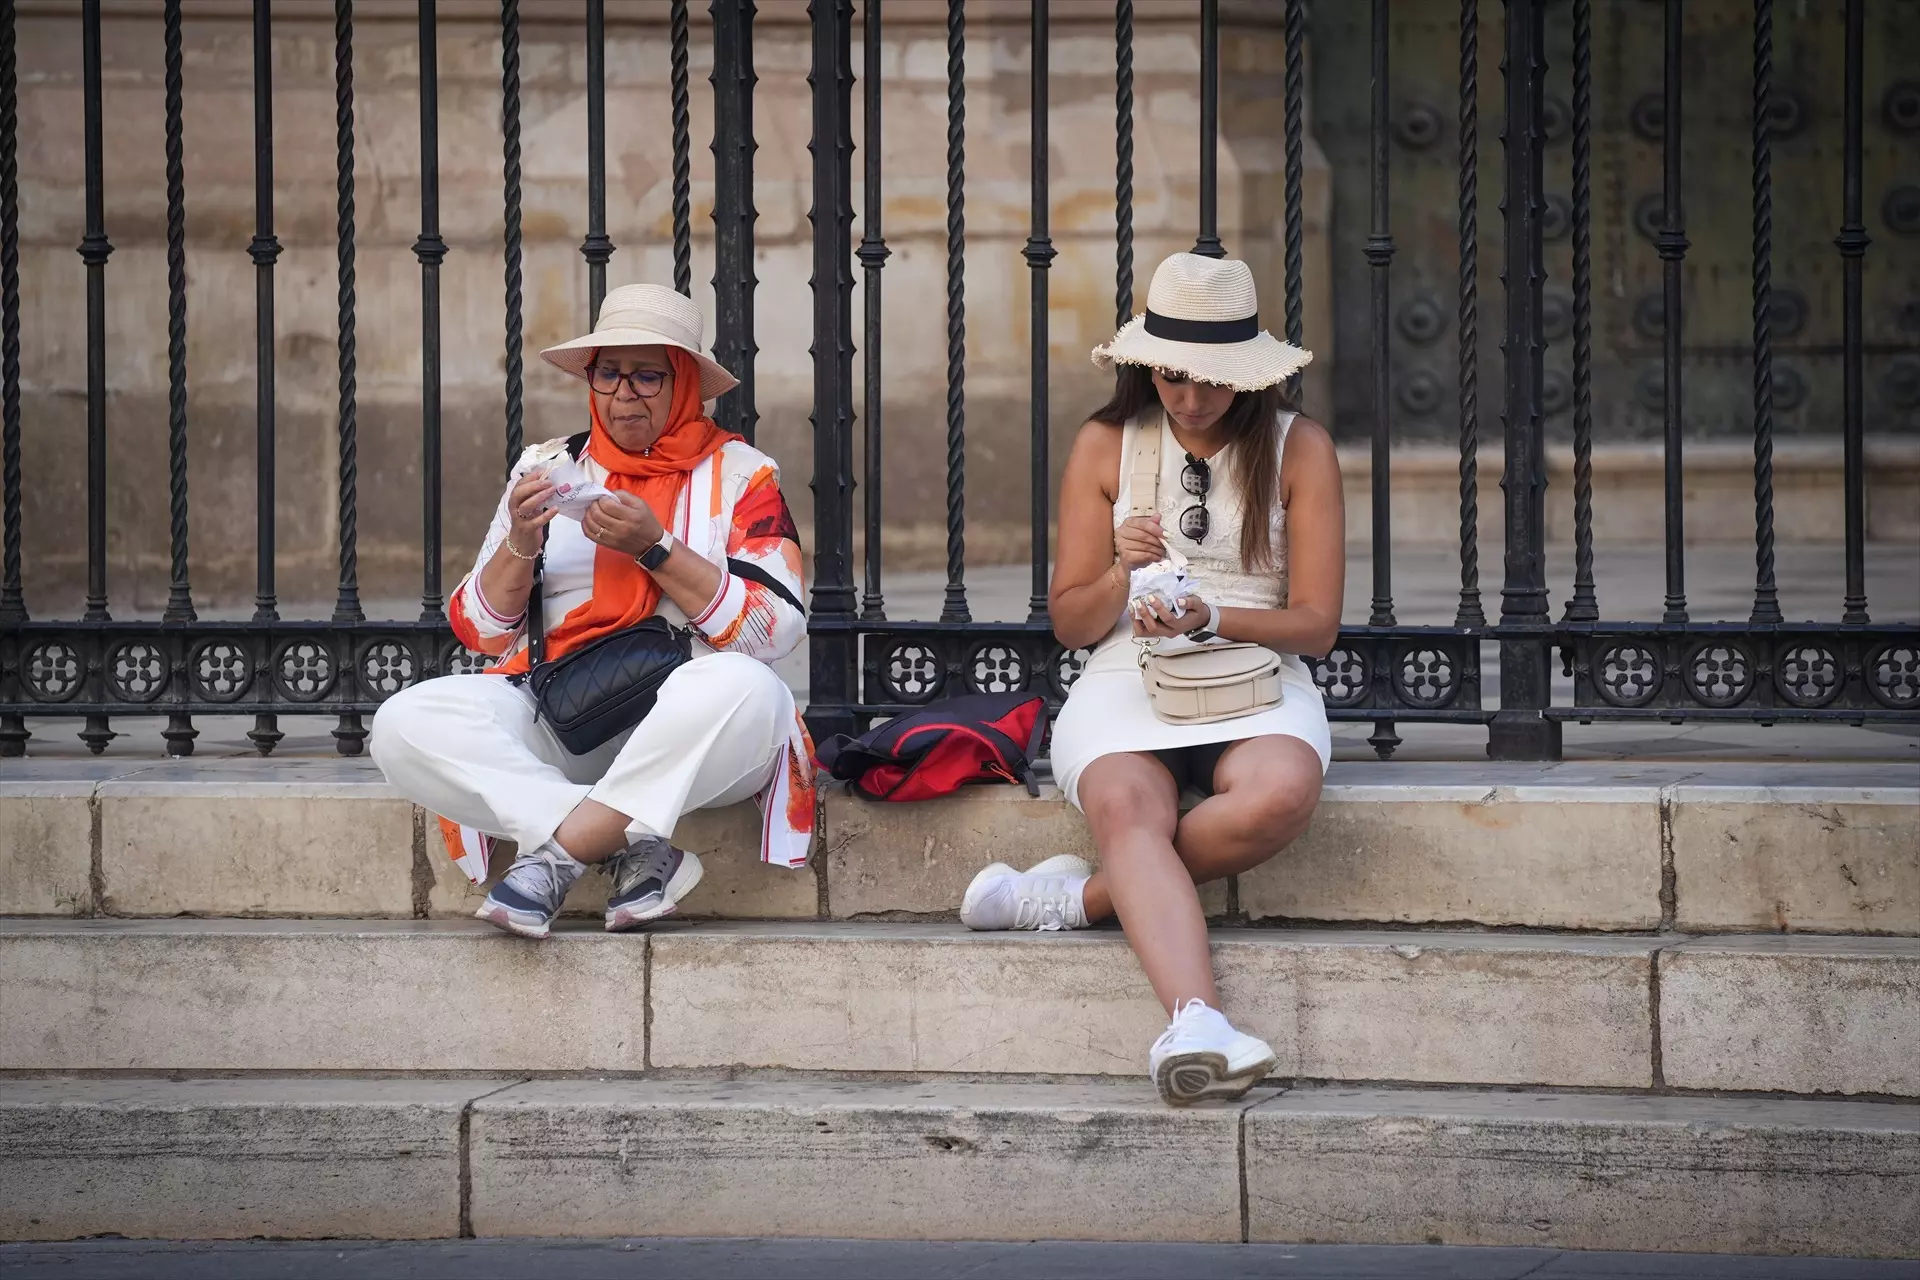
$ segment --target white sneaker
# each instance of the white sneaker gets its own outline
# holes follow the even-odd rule
[[[1088,927],[1082,894],[1093,869],[1084,859],[1065,853],[1046,860],[1022,874],[1005,863],[993,863],[975,876],[964,896],[960,912],[961,922],[971,929],[985,931],[1018,929],[1048,931]]]
[[[1278,1059],[1266,1042],[1235,1030],[1222,1014],[1196,998],[1180,1006],[1166,1031],[1155,1041],[1150,1052],[1150,1074],[1162,1099],[1170,1105],[1183,1106],[1206,1100],[1237,1100],[1272,1071]]]

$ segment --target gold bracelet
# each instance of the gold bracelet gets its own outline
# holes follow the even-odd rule
[[[537,558],[538,552],[531,554],[523,554],[519,552],[512,542],[510,532],[503,540],[504,545],[511,555],[523,561],[531,561]]]
[[[1128,578],[1124,569],[1124,562],[1116,558],[1110,570],[1110,576],[1125,590],[1128,585]]]

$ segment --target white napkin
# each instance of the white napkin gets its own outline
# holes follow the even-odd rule
[[[1175,618],[1185,616],[1184,599],[1193,593],[1185,556],[1171,548],[1168,558],[1134,569],[1130,576],[1129,607],[1148,597],[1156,597],[1162,608],[1171,610]]]
[[[583,465],[573,459],[566,459],[549,468],[546,478],[556,489],[542,504],[541,511],[554,510],[567,518],[580,521],[594,502],[611,496],[611,492],[598,482],[592,479]]]

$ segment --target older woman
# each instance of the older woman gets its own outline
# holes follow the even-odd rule
[[[682,814],[758,797],[764,813],[762,859],[792,869],[806,862],[813,820],[811,748],[790,691],[767,665],[790,652],[805,633],[799,548],[773,460],[713,424],[702,407],[738,381],[702,351],[703,321],[696,304],[665,287],[639,283],[607,294],[594,332],[542,352],[547,361],[589,384],[589,430],[528,448],[514,468],[474,567],[452,597],[453,630],[467,647],[500,659],[486,674],[431,680],[401,691],[382,706],[371,729],[371,752],[392,785],[468,839],[467,874],[482,880],[491,837],[511,838],[520,852],[476,915],[518,935],[545,938],[570,886],[591,866],[605,863],[613,879],[605,927],[618,932],[670,914],[702,878],[699,858],[669,843]],[[534,698],[521,680],[530,662],[526,620],[537,560],[542,557],[544,648],[549,661],[654,615],[698,632],[692,657],[662,684],[655,706],[637,726],[585,755],[571,755],[536,714]],[[597,484],[608,494],[566,519],[560,500]]]
[[[1113,398],[1083,425],[1063,475],[1051,616],[1060,643],[1094,650],[1055,724],[1051,759],[1060,786],[1086,816],[1101,860],[1098,872],[1072,854],[1050,859],[1022,874],[1001,863],[983,870],[966,893],[961,919],[976,929],[1077,928],[1115,915],[1172,1021],[1149,1052],[1149,1074],[1170,1104],[1239,1096],[1271,1071],[1276,1059],[1267,1043],[1235,1030],[1222,1013],[1196,884],[1243,873],[1268,860],[1305,829],[1318,800],[1332,745],[1323,700],[1299,655],[1325,655],[1337,639],[1344,580],[1342,493],[1336,455],[1329,433],[1284,402],[1282,384],[1312,358],[1260,329],[1253,276],[1246,264],[1176,253],[1153,276],[1147,308],[1093,355],[1117,374]],[[1141,649],[1177,638],[1180,646],[1224,640],[1256,643],[1279,655],[1280,698],[1246,715],[1171,724],[1155,715],[1141,677]],[[1185,564],[1193,593],[1176,602],[1132,590],[1132,572],[1168,559]],[[1180,798],[1193,791],[1205,798],[1183,814]]]

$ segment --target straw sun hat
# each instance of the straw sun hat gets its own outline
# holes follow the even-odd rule
[[[644,283],[621,286],[606,294],[593,332],[543,350],[541,355],[554,366],[583,380],[596,351],[604,347],[663,345],[684,349],[694,357],[701,369],[701,399],[708,402],[738,385],[738,379],[702,351],[705,324],[700,309],[693,301],[665,286]]]
[[[1109,342],[1093,349],[1093,361],[1102,368],[1125,364],[1176,370],[1198,380],[1242,391],[1260,390],[1290,378],[1312,361],[1312,353],[1279,341],[1260,328],[1255,285],[1251,270],[1244,262],[1177,253],[1162,261],[1151,280],[1146,311],[1123,326]]]

